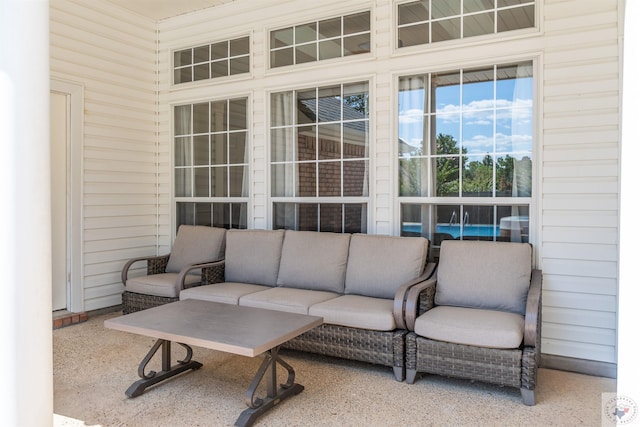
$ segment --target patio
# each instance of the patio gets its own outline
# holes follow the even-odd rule
[[[306,387],[304,392],[276,407],[257,421],[258,426],[289,426],[477,425],[602,425],[601,410],[602,393],[614,393],[617,380],[541,368],[538,375],[537,406],[523,406],[519,390],[432,376],[418,379],[414,385],[396,382],[389,370],[383,367],[288,351],[287,358],[296,369],[298,381]],[[137,377],[136,371],[141,358],[153,344],[153,339],[103,328],[103,321],[122,313],[90,314],[88,321],[53,331],[54,363],[53,369],[55,425],[75,427],[88,426],[231,426],[245,406],[242,397],[261,359],[241,357],[194,347],[194,358],[205,365],[199,370],[176,378],[134,399],[127,398],[123,392]]]
[[[268,109],[271,92],[307,87],[313,82],[335,84],[369,79],[373,83],[374,117],[369,218],[372,232],[395,234],[399,231],[397,184],[397,81],[405,73],[428,73],[500,64],[516,59],[536,62],[535,145],[537,170],[536,229],[531,231],[539,250],[538,264],[545,269],[547,329],[544,353],[599,372],[617,373],[618,380],[541,369],[539,403],[530,409],[520,404],[515,391],[438,378],[419,379],[415,386],[394,382],[387,373],[373,367],[294,354],[306,392],[261,420],[260,425],[374,424],[370,411],[384,415],[380,424],[600,424],[600,395],[616,388],[621,395],[639,397],[636,340],[638,292],[634,248],[639,236],[633,213],[640,169],[632,167],[638,156],[638,99],[638,79],[623,79],[639,70],[638,55],[629,55],[640,36],[636,23],[640,17],[638,2],[536,0],[541,25],[512,37],[492,36],[435,49],[397,48],[396,5],[405,0],[318,3],[265,1],[263,10],[252,2],[236,1],[219,12],[177,17],[160,24],[101,2],[0,0],[7,11],[0,32],[7,45],[0,62],[3,113],[1,123],[4,143],[2,161],[5,206],[0,216],[5,228],[2,250],[7,294],[2,300],[5,377],[3,381],[3,415],[8,425],[50,425],[55,389],[55,411],[86,425],[228,425],[243,406],[236,393],[246,387],[246,376],[228,379],[229,372],[252,372],[258,360],[227,358],[195,349],[206,368],[129,402],[122,392],[134,377],[139,358],[152,342],[102,329],[102,318],[54,331],[55,369],[51,352],[50,260],[49,181],[49,102],[41,102],[53,88],[72,98],[72,160],[66,170],[75,177],[70,202],[71,281],[68,309],[75,314],[120,303],[119,272],[123,261],[144,245],[147,253],[164,253],[171,243],[174,223],[171,104],[249,95],[258,120],[252,131],[252,187],[250,225],[259,228],[271,228]],[[272,72],[268,69],[268,31],[371,8],[376,24],[374,38],[376,51],[367,57]],[[257,35],[255,73],[231,82],[193,85],[184,90],[172,89],[171,51],[248,34]],[[217,363],[230,368],[218,372]]]

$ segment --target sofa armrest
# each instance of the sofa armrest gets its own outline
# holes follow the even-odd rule
[[[409,289],[406,299],[405,318],[405,323],[408,330],[413,331],[415,326],[415,322],[418,316],[434,307],[435,303],[436,279],[435,271],[427,281],[420,284]]]
[[[210,284],[204,282],[204,279],[212,276],[204,272],[210,269],[222,269],[224,272],[224,259],[220,259],[222,260],[217,260],[203,263],[191,264],[183,268],[178,275],[176,282],[176,289],[178,293],[182,290],[189,287],[197,286],[198,284],[185,285],[185,280],[187,275],[193,270],[202,269],[201,277],[202,281],[199,285]],[[217,283],[216,281],[211,283]],[[221,278],[224,279],[224,276]]]
[[[405,319],[406,317],[405,312],[407,308],[407,303],[409,291],[429,279],[433,274],[436,267],[436,263],[430,263],[426,265],[422,275],[400,287],[395,294],[394,301],[393,313],[396,326],[400,329],[407,329]]]
[[[541,309],[542,279],[542,274],[541,270],[533,269],[526,305],[524,339],[524,345],[527,347],[539,348],[541,331]]]
[[[169,258],[169,254],[158,256],[153,256],[139,257],[133,258],[127,261],[123,268],[121,272],[121,279],[122,283],[126,286],[126,282],[128,278],[128,273],[133,264],[137,262],[143,261],[147,261],[147,275],[163,273],[166,267]]]

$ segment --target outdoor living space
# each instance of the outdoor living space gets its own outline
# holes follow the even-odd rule
[[[603,404],[616,390],[615,379],[543,368],[539,370],[536,406],[524,406],[518,389],[429,375],[425,375],[413,384],[395,381],[392,372],[386,367],[282,349],[287,361],[296,368],[297,380],[306,388],[303,392],[279,404],[257,420],[256,426],[454,426],[574,426],[601,426],[606,420],[602,412]],[[171,379],[132,400],[125,395],[126,388],[137,378],[136,369],[142,355],[146,353],[154,342],[153,338],[107,329],[103,325],[105,320],[122,316],[120,311],[89,316],[86,322],[54,330],[54,411],[56,415],[56,426],[231,426],[244,408],[243,393],[261,362],[259,357],[251,358],[195,347],[193,358],[204,364],[202,368]]]
[[[193,344],[193,358],[204,366],[174,377],[133,399],[125,394],[156,338],[105,328],[105,320],[126,315],[127,279],[142,279],[149,272],[139,261],[125,275],[122,268],[135,258],[169,259],[182,226],[218,229],[227,233],[300,233],[428,240],[428,264],[441,265],[448,246],[468,243],[527,247],[531,271],[536,271],[535,311],[523,299],[510,327],[526,320],[522,339],[508,348],[477,345],[477,353],[508,354],[511,372],[530,380],[528,366],[539,367],[534,387],[502,387],[454,377],[456,367],[436,374],[425,367],[431,350],[458,354],[459,344],[423,332],[436,321],[421,317],[437,305],[447,307],[448,326],[466,323],[465,339],[506,337],[492,328],[476,335],[472,315],[455,316],[469,301],[422,304],[437,293],[430,284],[358,305],[359,313],[380,309],[392,325],[383,331],[327,322],[314,329],[362,328],[358,344],[377,345],[369,335],[394,341],[382,351],[368,351],[388,364],[304,351],[282,344],[282,355],[294,368],[304,391],[281,402],[257,420],[257,425],[601,425],[603,401],[620,422],[639,423],[640,377],[638,346],[637,211],[640,147],[640,55],[640,2],[629,0],[141,0],[0,0],[0,200],[2,295],[0,302],[2,411],[6,425],[47,426],[52,422],[97,425],[231,425],[246,406],[244,394],[263,357],[239,356]],[[456,256],[447,273],[488,273],[509,281],[475,257]],[[319,308],[340,318],[353,315],[343,297],[379,297],[354,293],[346,286]],[[179,300],[184,284],[211,284],[204,277],[163,269],[184,279],[159,298]],[[298,291],[330,291],[291,286],[275,304],[292,306]],[[398,248],[380,256],[398,269],[408,253]],[[360,271],[392,270],[366,256]],[[468,287],[486,297],[505,296],[473,282]],[[237,297],[258,304],[276,292]],[[176,361],[184,358],[184,348],[175,344]],[[219,256],[206,258],[209,263],[223,263]],[[474,304],[485,300],[466,292]],[[378,274],[369,284],[387,281]],[[158,371],[156,356],[148,368]]]

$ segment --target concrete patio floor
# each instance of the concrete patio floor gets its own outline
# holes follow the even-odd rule
[[[548,369],[539,369],[536,406],[528,407],[522,404],[519,390],[515,389],[434,376],[422,376],[412,385],[395,381],[391,368],[283,350],[284,359],[296,369],[296,381],[306,386],[302,393],[278,405],[256,422],[256,426],[519,426],[597,426],[606,425],[607,420],[602,411],[602,401],[616,391],[616,380]],[[104,426],[231,426],[244,408],[244,393],[261,361],[260,357],[250,358],[194,347],[194,359],[205,364],[201,369],[182,375],[149,390],[141,396],[131,400],[123,393],[137,378],[138,365],[153,343],[152,338],[106,329],[103,325],[104,320],[122,314],[115,312],[88,317],[88,321],[53,331],[54,351],[54,399],[55,425],[69,427]],[[177,349],[173,359],[182,358]]]

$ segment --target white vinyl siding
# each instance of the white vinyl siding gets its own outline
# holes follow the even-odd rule
[[[270,93],[294,88],[368,79],[371,93],[371,205],[369,209],[369,233],[399,234],[395,132],[393,120],[397,103],[395,81],[399,75],[533,59],[536,70],[536,158],[531,230],[537,265],[544,273],[543,353],[611,363],[616,361],[615,336],[616,330],[619,115],[618,1],[539,1],[536,6],[540,29],[513,34],[447,42],[446,48],[435,46],[412,47],[406,51],[393,49],[397,2],[381,1],[325,2],[311,6],[306,1],[296,0],[285,5],[275,1],[262,3],[259,12],[247,2],[238,1],[201,13],[164,20],[159,23],[160,51],[160,158],[167,161],[159,167],[169,172],[170,147],[169,104],[211,97],[250,95],[251,100],[251,183],[249,228],[269,228],[271,203],[268,163],[268,97]],[[346,58],[297,66],[281,70],[268,70],[268,30],[371,9],[371,54],[358,58]],[[169,90],[169,51],[209,40],[233,37],[248,32],[252,38],[252,79],[231,79],[223,84],[198,85],[196,90]],[[167,182],[166,193],[160,195],[169,208],[171,186]],[[213,18],[221,25],[209,26]]]
[[[542,217],[540,241],[541,266],[544,272],[542,349],[544,353],[612,363],[616,362],[617,284],[618,273],[619,165],[620,86],[618,1],[567,2],[547,1],[545,7],[545,44],[543,82],[543,154],[541,199]]]
[[[120,304],[123,287],[120,280],[122,265],[131,257],[156,254],[158,241],[157,218],[156,119],[155,115],[156,89],[155,81],[156,41],[155,23],[102,2],[86,2],[66,0],[52,0],[50,10],[50,34],[51,76],[56,79],[81,84],[84,88],[83,168],[82,172],[83,254],[83,287],[84,309],[91,310]]]
[[[537,28],[400,49],[394,49],[397,0],[309,1],[238,0],[210,9],[153,23],[95,1],[53,0],[51,18],[51,76],[85,85],[84,212],[85,301],[87,310],[120,303],[119,271],[127,257],[169,251],[175,225],[172,191],[172,105],[247,96],[249,124],[249,179],[248,228],[270,229],[272,204],[269,166],[269,97],[272,92],[368,80],[370,92],[370,199],[368,233],[399,235],[400,214],[397,178],[396,84],[398,76],[518,61],[533,61],[536,85],[534,191],[531,208],[531,234],[536,266],[544,271],[542,351],[546,354],[616,364],[620,136],[621,0],[541,0],[536,2]],[[367,10],[371,11],[371,53],[269,70],[269,30]],[[251,41],[251,67],[249,73],[172,87],[172,51],[248,35]]]

